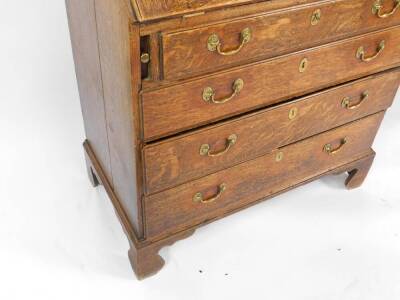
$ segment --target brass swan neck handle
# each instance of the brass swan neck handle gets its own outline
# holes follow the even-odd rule
[[[333,155],[339,152],[347,144],[348,140],[346,137],[342,139],[341,138],[340,144],[337,148],[333,148],[332,144],[329,143],[324,146],[324,151],[330,155]]]
[[[220,55],[225,56],[230,56],[234,55],[238,53],[242,50],[245,45],[251,41],[252,35],[250,28],[246,28],[241,31],[240,36],[240,44],[236,49],[228,50],[222,50],[223,47],[221,42],[220,39],[217,34],[212,34],[208,39],[207,43],[207,47],[210,52],[216,52]]]
[[[379,44],[377,48],[376,52],[373,56],[367,57],[365,53],[364,47],[362,46],[358,48],[356,55],[357,58],[364,62],[370,62],[376,59],[382,53],[385,48],[385,40],[382,40]]]
[[[206,204],[214,202],[220,198],[227,188],[225,183],[223,183],[218,186],[218,191],[216,195],[211,197],[207,199],[204,199],[204,197],[203,193],[199,192],[197,193],[193,196],[193,200],[194,202]]]
[[[239,78],[234,81],[234,82],[232,86],[232,93],[231,95],[221,99],[216,99],[215,97],[215,93],[214,89],[210,87],[206,87],[203,91],[203,99],[205,102],[217,104],[223,104],[230,101],[240,94],[244,86],[244,82],[243,79]]]
[[[362,93],[360,100],[356,103],[355,104],[351,104],[351,98],[349,97],[345,97],[342,101],[342,107],[346,109],[351,110],[355,109],[361,106],[364,102],[365,101],[369,98],[369,94],[368,91],[366,91]]]
[[[395,1],[393,9],[389,12],[385,13],[382,12],[383,4],[383,0],[376,0],[373,5],[372,8],[373,15],[374,14],[378,16],[376,17],[383,18],[387,18],[393,15],[400,7],[400,0],[395,0]]]
[[[213,157],[217,157],[222,155],[226,153],[236,144],[237,140],[237,135],[233,134],[229,136],[226,141],[226,146],[224,150],[217,152],[211,152],[211,148],[209,144],[203,144],[200,148],[200,155],[204,156]]]

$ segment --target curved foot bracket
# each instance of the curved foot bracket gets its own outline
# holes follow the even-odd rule
[[[355,161],[345,165],[331,172],[331,173],[336,174],[340,174],[344,172],[348,172],[348,176],[345,182],[346,187],[349,189],[354,189],[360,187],[363,183],[368,174],[374,160],[375,156],[375,152],[371,149],[369,154]]]
[[[375,156],[375,152],[372,153],[372,154],[356,163],[353,169],[348,172],[349,175],[345,182],[345,184],[348,189],[354,189],[360,187],[363,183],[368,174],[374,160]]]
[[[162,248],[173,244],[179,240],[184,239],[192,235],[195,230],[190,230],[173,236],[160,241],[147,244],[143,242],[143,245],[136,245],[133,243],[131,243],[131,247],[128,253],[131,264],[134,271],[138,279],[140,280],[153,275],[159,272],[163,267],[165,263],[164,259],[158,254],[161,249]]]
[[[103,171],[92,150],[88,141],[84,142],[85,155],[89,177],[90,180],[93,186],[103,185],[114,207],[116,214],[119,219],[124,231],[128,238],[130,245],[130,249],[128,252],[129,258],[133,269],[139,280],[155,274],[162,269],[165,263],[164,259],[157,253],[165,246],[171,245],[177,241],[189,237],[194,233],[195,229],[190,229],[158,241],[149,241],[139,240],[127,217],[125,212],[115,193]]]

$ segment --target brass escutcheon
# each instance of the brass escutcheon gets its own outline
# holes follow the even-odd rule
[[[300,63],[299,70],[300,73],[304,73],[306,70],[308,66],[308,62],[309,63],[307,58],[303,58],[305,59],[302,59]]]
[[[313,25],[317,25],[321,19],[321,11],[322,10],[318,9],[314,11],[311,18],[311,24]]]
[[[284,153],[282,152],[278,152],[275,158],[276,162],[280,162],[282,161],[284,157]]]
[[[298,114],[298,108],[294,107],[295,108],[290,109],[289,114],[289,119],[292,120],[296,118]]]

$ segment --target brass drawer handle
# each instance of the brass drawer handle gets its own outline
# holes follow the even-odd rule
[[[215,157],[221,156],[229,151],[231,147],[235,145],[237,141],[237,137],[235,134],[231,134],[226,141],[226,146],[224,150],[217,152],[211,152],[210,149],[210,145],[208,144],[203,144],[200,148],[200,155],[204,156]]]
[[[222,104],[227,102],[239,95],[239,94],[242,90],[244,86],[244,81],[240,78],[235,80],[232,86],[233,91],[231,95],[225,98],[224,98],[217,100],[215,98],[215,91],[210,87],[205,88],[203,91],[203,100],[210,103],[218,104]]]
[[[199,192],[194,195],[193,197],[193,201],[195,202],[199,202],[205,204],[214,202],[220,198],[226,189],[226,185],[227,184],[223,183],[219,185],[218,189],[218,193],[214,196],[210,198],[206,199],[204,199],[203,193]]]
[[[334,149],[331,143],[324,145],[324,151],[330,155],[333,155],[339,152],[344,146],[348,141],[346,137],[340,141],[340,145],[336,148]]]
[[[365,55],[365,51],[363,46],[359,47],[357,51],[356,56],[357,58],[364,62],[368,62],[372,61],[378,57],[381,54],[385,47],[385,42],[383,39],[379,44],[377,48],[377,53],[374,55],[370,57],[366,57]]]
[[[351,110],[355,109],[361,106],[364,101],[368,99],[369,95],[370,94],[366,91],[362,93],[361,98],[359,102],[355,104],[351,104],[351,98],[349,97],[345,97],[342,102],[342,107],[346,109]]]
[[[241,31],[240,36],[240,45],[235,49],[226,51],[222,50],[222,45],[219,38],[217,34],[212,34],[208,39],[207,47],[209,51],[213,52],[217,51],[217,53],[223,56],[229,56],[234,55],[240,52],[245,45],[251,41],[252,35],[250,28],[246,28]]]
[[[382,5],[383,0],[376,0],[373,5],[372,7],[372,11],[374,15],[375,14],[380,18],[386,18],[392,16],[400,7],[400,0],[395,0],[394,2],[395,4],[392,10],[393,11],[391,11],[387,13],[382,13],[382,11],[383,3]]]

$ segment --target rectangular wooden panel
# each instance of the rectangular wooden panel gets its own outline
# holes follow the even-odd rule
[[[384,113],[382,112],[288,146],[279,149],[270,154],[202,178],[163,192],[147,197],[145,206],[146,222],[146,236],[151,239],[156,238],[194,226],[213,218],[224,215],[228,212],[300,183],[359,158],[370,149]],[[220,197],[213,202],[207,203],[198,202],[194,196],[200,192],[205,201],[220,192]],[[332,144],[332,149],[338,148],[346,137],[346,142],[336,154],[329,155],[323,148],[328,144]],[[223,183],[226,189],[221,193],[220,187]]]
[[[389,29],[361,36],[280,57],[244,67],[204,77],[157,90],[142,92],[142,102],[144,139],[148,141],[202,125],[265,106],[275,104],[294,97],[340,83],[395,66],[400,64],[400,26]],[[204,92],[209,86],[214,92],[215,100],[219,101],[233,93],[233,84],[239,79],[243,80],[243,87],[232,100],[223,104],[214,104],[203,99]],[[364,62],[356,56],[358,50],[363,47],[366,56],[372,56],[376,54],[381,41],[385,41],[385,48],[381,50],[375,59],[369,62]],[[301,70],[302,62],[306,60],[305,69]]]
[[[400,69],[395,70],[366,78],[287,103],[280,106],[267,109],[239,119],[147,146],[144,148],[146,185],[148,194],[157,192],[209,174],[265,154],[272,150],[366,116],[386,109],[391,105],[400,82]],[[229,144],[227,139],[234,134],[237,138],[236,142],[226,153],[213,157],[200,154],[201,145],[209,145],[211,155],[226,150]],[[344,99],[349,99],[348,107],[343,107]]]
[[[394,15],[390,18],[384,19],[379,18],[372,11],[373,1],[357,0],[342,0],[338,1],[321,1],[312,5],[293,7],[280,11],[276,11],[256,17],[243,18],[239,20],[178,32],[166,33],[162,34],[164,77],[166,81],[187,76],[221,69],[235,65],[272,57],[326,43],[354,35],[369,32],[391,26],[400,24],[400,14]],[[238,48],[241,43],[241,32],[248,28],[251,33],[251,38],[237,54],[226,56],[221,55],[214,51],[209,51],[208,42],[211,36],[217,36],[221,46],[221,51],[227,51]],[[387,10],[393,5],[392,1],[385,1]]]
[[[107,0],[95,0],[99,50],[102,72],[104,99],[105,117],[107,121],[108,141],[112,170],[114,191],[124,208],[138,236],[143,236],[141,205],[141,178],[136,171],[137,164],[141,164],[136,159],[136,153],[140,151],[138,147],[138,142],[135,125],[139,123],[137,119],[139,114],[135,113],[138,90],[138,81],[140,77],[140,71],[138,67],[139,51],[138,30],[137,26],[129,26],[132,22],[129,8],[126,1],[120,0],[111,1]]]
[[[95,0],[67,0],[66,2],[71,40],[74,57],[76,74],[78,85],[86,136],[102,167],[110,183],[113,184],[113,180],[110,157],[110,152],[108,146],[108,135],[105,115],[103,86],[100,59],[99,60],[98,38],[96,24]]]
[[[249,3],[253,2],[257,2],[257,0],[223,0],[225,1],[217,0],[149,0],[132,0],[132,2],[137,11],[138,17],[140,20],[145,21],[155,19],[168,17],[176,15],[188,13],[192,13],[199,10],[203,10],[219,8],[225,6],[235,5]]]

